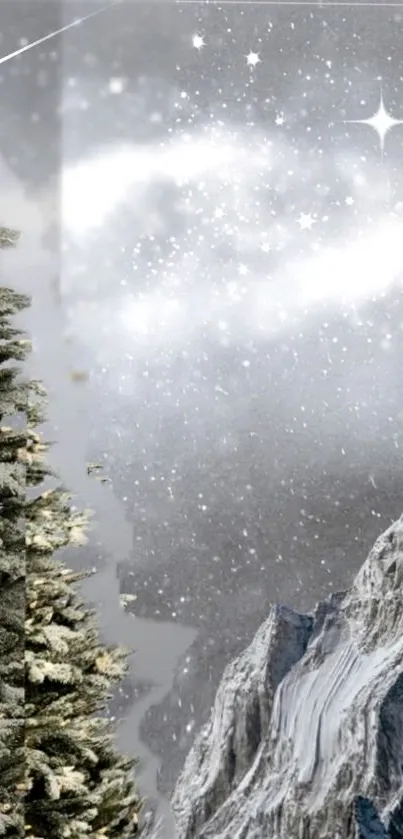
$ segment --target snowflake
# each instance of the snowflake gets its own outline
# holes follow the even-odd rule
[[[206,45],[203,37],[197,34],[193,36],[192,41],[193,47],[199,51]]]
[[[253,68],[259,63],[261,63],[260,54],[252,51],[250,51],[248,55],[245,56],[247,63],[247,65]]]
[[[118,94],[122,93],[125,85],[125,80],[122,78],[114,77],[110,79],[109,84],[109,92],[113,94]]]
[[[300,229],[303,230],[303,229],[310,230],[312,229],[312,225],[315,223],[315,219],[313,217],[310,213],[301,213],[301,214],[298,220],[298,224],[300,225]]]

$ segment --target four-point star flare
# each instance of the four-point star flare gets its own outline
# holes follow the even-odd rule
[[[383,96],[381,91],[380,98],[380,103],[377,111],[370,118],[357,120],[344,120],[345,123],[354,123],[368,125],[375,130],[378,135],[380,143],[381,155],[383,157],[385,141],[386,136],[392,128],[398,125],[403,125],[403,120],[395,119],[389,114],[384,105]]]

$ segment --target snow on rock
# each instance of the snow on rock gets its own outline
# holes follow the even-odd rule
[[[173,794],[172,805],[177,824],[177,839],[378,839],[403,837],[403,516],[379,538],[348,591],[333,595],[318,605],[312,615],[301,615],[284,607],[274,606],[248,648],[225,669],[209,721],[195,740]]]

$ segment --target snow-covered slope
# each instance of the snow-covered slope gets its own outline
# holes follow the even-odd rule
[[[285,607],[275,606],[247,649],[226,668],[209,721],[198,735],[174,791],[172,803],[177,823],[177,839],[377,839],[403,836],[403,516],[378,539],[349,591],[334,595],[317,606],[313,615],[300,615]]]

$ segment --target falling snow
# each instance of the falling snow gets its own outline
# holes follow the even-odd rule
[[[64,161],[61,181],[62,265],[55,295],[54,277],[49,277],[49,298],[34,311],[38,361],[54,392],[63,477],[72,484],[82,472],[70,454],[82,428],[83,476],[88,459],[102,463],[106,485],[71,487],[84,497],[87,490],[108,544],[105,574],[119,561],[118,572],[100,586],[96,602],[105,604],[106,623],[136,646],[139,681],[161,684],[142,725],[151,753],[162,756],[161,779],[168,789],[211,701],[224,665],[249,641],[274,599],[304,611],[330,591],[346,587],[372,540],[401,510],[403,287],[402,227],[403,223],[403,110],[398,19],[368,9],[276,10],[262,3],[244,10],[237,5],[166,4],[146,23],[125,4],[29,47],[54,27],[34,20],[2,26],[0,83],[7,92],[1,130],[8,169],[33,179],[32,190],[49,213],[51,184],[58,182],[62,136]],[[63,95],[54,79],[63,48]],[[25,263],[13,276],[28,276],[33,257],[25,252]],[[65,375],[69,368],[86,373],[80,386]],[[20,205],[7,196],[4,215]],[[376,77],[376,65],[387,67],[383,80]],[[124,551],[113,553],[127,531]]]

